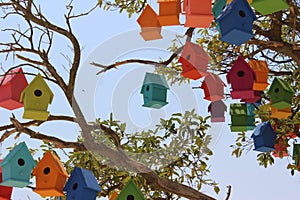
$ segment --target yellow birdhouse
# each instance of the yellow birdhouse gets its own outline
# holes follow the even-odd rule
[[[38,74],[23,91],[20,98],[20,102],[24,102],[24,109],[23,118],[26,119],[31,119],[43,121],[47,120],[49,113],[47,110],[49,104],[51,104],[54,95],[40,74]]]

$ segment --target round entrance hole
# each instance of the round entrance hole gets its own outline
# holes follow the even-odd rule
[[[76,190],[78,187],[78,183],[74,183],[73,188],[72,186],[73,190]]]
[[[237,77],[243,77],[245,75],[244,71],[238,71],[237,75],[239,76]]]
[[[132,195],[128,195],[126,200],[134,200],[134,196]]]
[[[48,167],[46,167],[43,172],[45,175],[49,174],[50,172],[50,168]]]
[[[25,164],[25,163],[24,159],[20,158],[21,159],[17,159],[19,160],[17,161],[19,166],[24,166]]]
[[[42,91],[38,89],[34,91],[34,95],[38,97],[40,97],[42,95]]]
[[[241,11],[240,9],[239,14],[243,19],[246,15],[245,12],[242,10]]]
[[[279,88],[277,88],[273,91],[276,93],[280,92],[279,91]]]

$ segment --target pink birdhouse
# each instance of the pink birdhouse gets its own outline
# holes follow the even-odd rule
[[[253,86],[255,78],[255,74],[248,64],[244,59],[242,56],[239,56],[237,60],[236,60],[226,76],[228,84],[231,84],[232,91],[231,92],[231,98],[234,99],[250,99],[255,98],[255,93],[253,89]]]
[[[224,98],[224,86],[226,86],[223,81],[222,81],[218,75],[208,72],[208,74],[206,75],[201,87],[204,91],[205,96],[204,99],[214,102],[214,101],[218,101]]]
[[[23,107],[23,103],[20,102],[20,96],[23,90],[27,87],[28,83],[23,73],[22,68],[15,68],[17,69],[10,70],[7,75],[3,76],[0,80],[0,107],[7,108],[5,109],[13,110],[18,108]]]
[[[225,122],[225,115],[224,117],[226,110],[227,112],[227,108],[226,106],[222,100],[217,101],[213,102],[209,105],[208,110],[209,113],[210,111],[211,115],[211,122]]]
[[[191,79],[196,80],[204,76],[206,76],[207,68],[208,63],[210,59],[209,55],[207,54],[201,46],[190,42],[186,42],[180,57],[178,61],[182,64],[182,71],[181,75],[187,78]]]
[[[0,186],[0,200],[11,200],[11,198],[13,187],[4,186]],[[2,181],[2,167],[0,167],[0,184]],[[1,163],[3,161],[1,160],[0,160]]]

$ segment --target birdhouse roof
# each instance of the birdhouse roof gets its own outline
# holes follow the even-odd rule
[[[227,110],[227,107],[225,103],[221,100],[218,101],[212,102],[211,102],[208,107],[208,112],[211,112],[212,110],[212,106],[215,106],[219,109],[221,109],[225,111]]]
[[[146,6],[140,15],[137,20],[138,24],[143,27],[157,27],[159,25],[158,16],[156,12],[152,9],[150,5],[147,4]],[[150,25],[152,26],[149,26]]]
[[[276,134],[272,127],[270,122],[268,121],[261,123],[259,125],[258,124],[254,130],[252,136],[251,134],[251,138],[256,137],[260,135],[266,134],[267,133],[271,133],[273,137],[276,138]],[[270,131],[271,129],[271,132]]]
[[[132,179],[130,179],[123,188],[121,192],[119,194],[116,200],[124,200],[119,198],[121,198],[127,194],[131,191],[134,190],[137,194],[138,195],[140,196],[136,198],[139,200],[145,200],[145,198],[141,191],[140,190],[136,185]]]
[[[252,75],[255,76],[255,74],[253,70],[249,65],[244,59],[242,56],[238,56],[237,60],[235,61],[233,65],[229,71],[226,76],[227,81],[230,85],[231,81],[231,79],[235,77],[235,72],[241,69],[247,70],[252,72]]]
[[[271,91],[273,87],[274,87],[278,84],[286,91],[293,93],[295,93],[294,89],[288,84],[288,82],[282,79],[276,78],[278,77],[275,77],[270,87],[269,91]]]
[[[254,60],[249,60],[249,62],[248,63],[251,68],[255,71],[265,72],[268,73],[269,71],[268,65],[267,65],[266,61]]]
[[[218,75],[210,72],[208,72],[208,73],[205,77],[203,82],[201,88],[203,85],[204,84],[206,84],[213,87],[223,86],[227,86],[226,85],[221,79]]]
[[[166,88],[166,89],[170,89],[169,88],[168,84],[164,76],[162,75],[151,73],[146,72],[146,74],[144,80],[143,85],[150,84],[156,84]]]
[[[1,85],[5,85],[12,81],[17,75],[23,74],[23,71],[21,67],[19,68],[13,69],[8,72],[7,75],[1,77],[0,79],[0,83]]]
[[[183,52],[183,54],[186,50],[187,52],[189,48],[190,50],[191,48],[192,52],[190,52],[198,55],[201,55],[205,57],[209,60],[210,60],[210,56],[207,53],[203,48],[203,47],[197,44],[190,42],[187,41],[184,47]]]

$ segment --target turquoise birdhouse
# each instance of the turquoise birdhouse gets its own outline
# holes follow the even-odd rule
[[[255,127],[254,123],[255,121],[255,115],[253,111],[255,110],[255,108],[252,104],[242,103],[235,103],[230,105],[231,124],[231,128],[230,126],[232,132],[240,132],[244,131],[253,130]]]
[[[266,15],[274,13],[285,9],[289,9],[290,6],[286,3],[286,0],[253,0],[251,4],[252,7],[261,14],[264,15]]]
[[[271,106],[279,109],[283,109],[291,106],[292,104],[292,98],[295,92],[291,86],[284,80],[276,77],[273,81],[267,94],[269,94],[272,102]]]
[[[274,150],[275,150],[275,144],[276,134],[270,122],[268,121],[266,121],[256,126],[252,135],[251,138],[253,138],[254,142],[254,149],[255,151],[264,152],[270,152]]]
[[[36,164],[32,156],[29,151],[28,147],[26,146],[25,142],[22,142],[12,149],[12,150],[5,158],[0,164],[1,167],[2,165],[2,182],[0,185],[16,187],[22,188],[32,183],[29,182],[30,178],[32,169],[34,168]]]
[[[145,76],[141,91],[140,93],[143,94],[144,103],[143,105],[144,107],[155,108],[160,108],[168,104],[167,99],[167,91],[169,87],[165,78],[161,75],[150,73],[147,72]]]
[[[212,13],[213,13],[215,19],[217,19],[220,14],[221,14],[223,10],[226,6],[227,0],[216,0],[212,9]]]
[[[146,200],[146,199],[140,190],[136,185],[132,179],[130,179],[126,184],[120,193],[117,197],[116,200]]]

